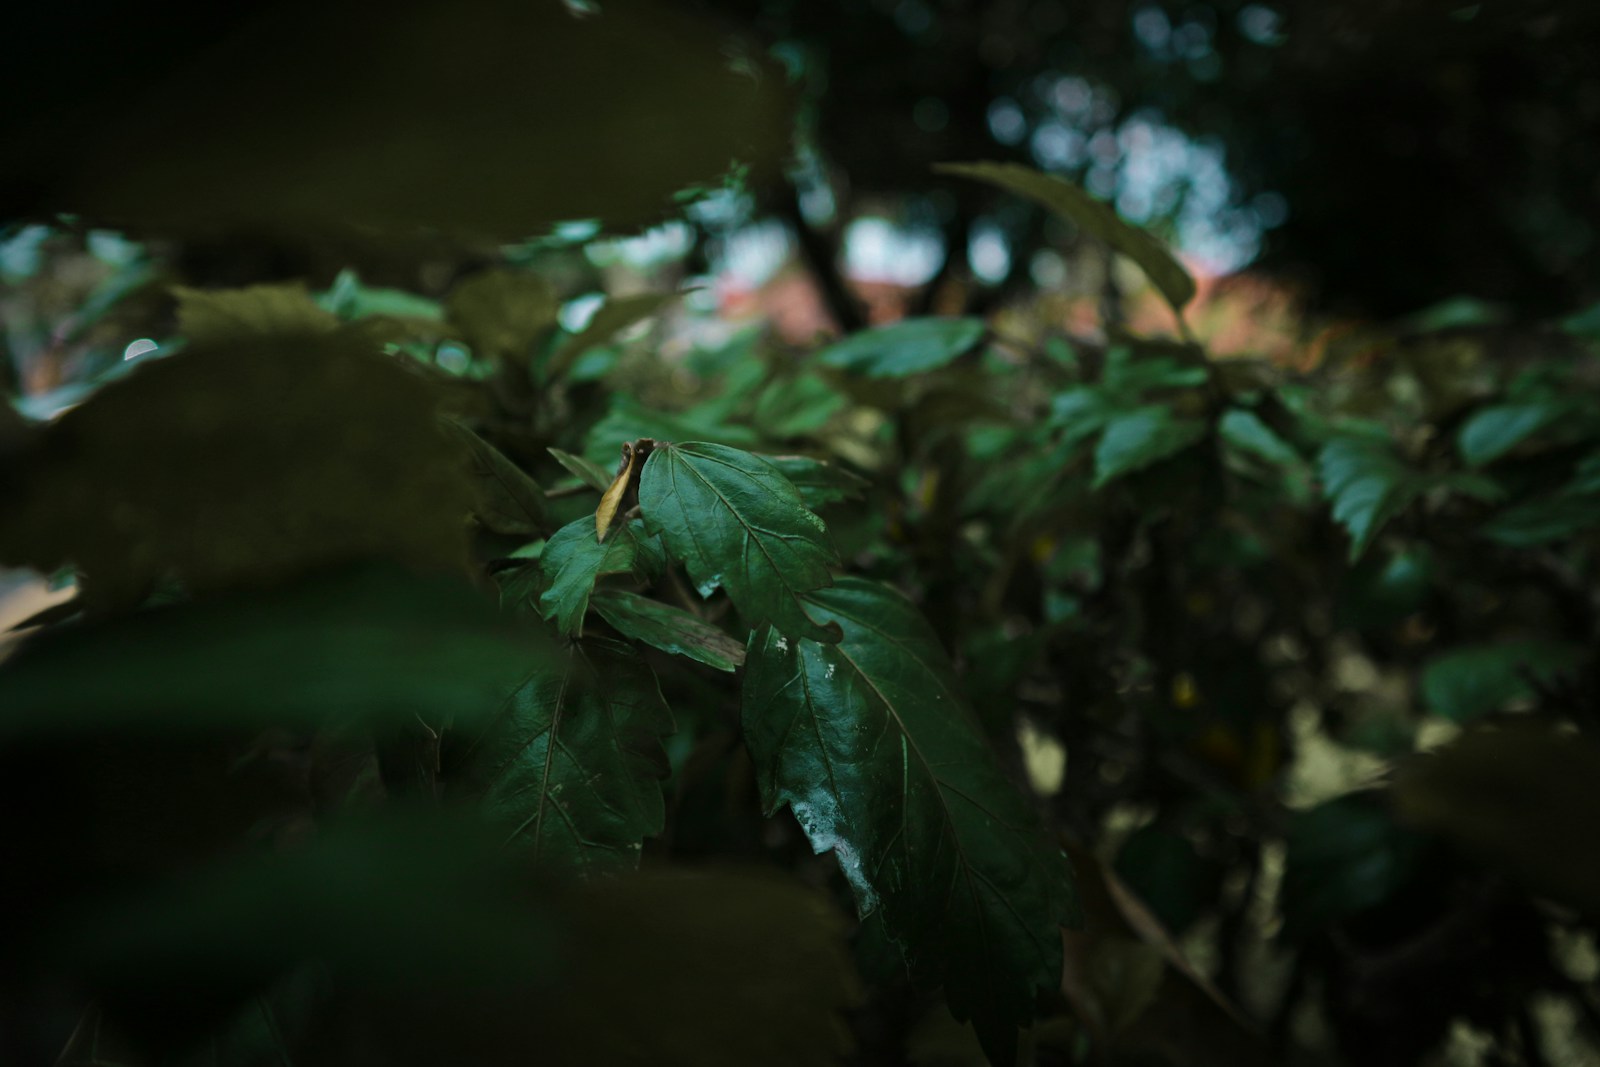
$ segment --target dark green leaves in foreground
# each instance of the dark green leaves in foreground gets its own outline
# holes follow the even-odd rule
[[[485,726],[458,740],[442,754],[441,776],[447,795],[472,797],[503,835],[503,843],[554,869],[589,875],[636,865],[644,837],[660,833],[665,815],[660,783],[669,769],[659,740],[675,727],[652,672],[627,645],[599,639],[571,643],[560,668],[535,670]]]
[[[826,1067],[850,1049],[842,1012],[859,998],[839,915],[822,894],[766,872],[663,873],[530,888],[515,864],[470,820],[388,816],[330,827],[269,850],[238,849],[138,894],[103,890],[50,960],[99,1004],[60,1061],[64,1067],[285,1067],[347,1067],[354,1064],[423,1067],[451,1064],[590,1063],[628,1067]]]
[[[672,654],[683,655],[719,670],[733,672],[745,661],[745,646],[713,625],[681,609],[623,589],[602,589],[593,594],[592,605],[603,619],[620,633]]]
[[[816,358],[821,364],[859,373],[869,377],[905,377],[935,369],[950,362],[982,341],[986,328],[981,318],[913,318],[859,332],[824,349]]]
[[[529,635],[503,621],[490,602],[462,582],[409,576],[390,569],[371,567],[306,579],[268,592],[239,593],[40,634],[0,666],[0,740],[103,732],[122,729],[317,727],[451,717],[463,723],[487,717],[541,657]]]
[[[1528,640],[1461,647],[1428,660],[1421,674],[1421,691],[1429,711],[1461,723],[1479,718],[1515,700],[1533,698],[1535,682],[1546,682],[1581,663],[1581,648],[1568,642]]]
[[[828,642],[838,640],[837,625],[820,625],[807,614],[799,597],[831,583],[830,565],[837,559],[821,519],[807,509],[795,487],[769,461],[742,450],[714,444],[659,445],[645,464],[638,497],[647,529],[661,536],[672,555],[683,561],[703,597],[721,585],[752,627],[771,622],[782,633]]]
[[[320,236],[359,229],[366,233],[468,235],[520,240],[564,219],[599,219],[624,230],[666,217],[678,189],[717,181],[736,157],[758,174],[775,172],[789,151],[790,94],[780,73],[755,56],[744,57],[742,72],[731,69],[722,30],[713,20],[644,0],[606,0],[604,18],[575,18],[572,4],[470,0],[447,8],[425,3],[394,4],[377,23],[367,11],[341,5],[270,4],[244,17],[173,30],[111,5],[98,11],[96,36],[74,34],[69,21],[46,22],[39,31],[53,46],[14,59],[16,84],[32,85],[30,103],[41,114],[73,114],[74,121],[39,122],[17,107],[0,114],[0,187],[7,219],[69,211],[169,233],[240,229]],[[162,80],[134,94],[95,59],[99,33],[131,54],[161,55]],[[50,72],[77,71],[70,86],[54,84]],[[284,85],[283,70],[295,70],[294,87]],[[430,75],[418,77],[423,55]]]
[[[971,1020],[994,1063],[1010,1063],[1018,1028],[1032,1018],[1035,994],[1058,984],[1062,966],[1061,925],[1077,921],[1071,868],[999,767],[967,708],[938,639],[914,607],[890,588],[849,577],[809,598],[819,616],[843,626],[843,641],[832,646],[796,639],[770,629],[753,634],[747,660],[743,727],[767,810],[789,804],[815,849],[834,851],[864,913],[881,910],[885,927],[917,974],[943,986],[955,1017]]]

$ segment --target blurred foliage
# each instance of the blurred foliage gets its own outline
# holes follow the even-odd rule
[[[1531,20],[1547,19],[1552,85],[1587,84],[1558,60],[1592,23],[1570,9],[1229,7],[1093,4],[938,5],[720,5],[724,19],[629,4],[394,9],[383,21],[281,3],[213,13],[166,33],[145,14],[29,13],[43,48],[4,74],[38,78],[42,55],[104,75],[116,49],[148,48],[164,75],[132,90],[100,77],[48,79],[35,108],[0,121],[24,150],[0,167],[7,401],[0,409],[0,561],[56,591],[0,644],[0,863],[16,901],[0,917],[0,1062],[127,1065],[210,1063],[1455,1063],[1474,1042],[1489,1062],[1553,1063],[1600,1048],[1594,863],[1600,539],[1600,329],[1575,255],[1480,281],[1363,244],[1378,302],[1461,295],[1395,321],[1282,323],[1222,355],[1204,343],[1205,285],[1106,193],[1003,160],[932,171],[931,163],[993,158],[996,92],[1026,111],[1062,85],[1026,82],[1072,62],[1094,94],[1165,85],[1162,107],[1266,153],[1240,173],[1269,184],[1312,165],[1251,140],[1271,117],[1307,109],[1289,141],[1339,147],[1312,103],[1368,60],[1414,59],[1413,79],[1520,55]],[[923,194],[955,235],[988,212],[1011,228],[1013,262],[1056,242],[1100,285],[1091,322],[1060,288],[962,279],[959,254],[907,299],[912,316],[862,329],[820,221],[783,208],[844,335],[815,342],[720,320],[700,277],[716,210],[764,210],[779,198],[791,95],[802,101],[797,171],[820,153],[864,194]],[[629,269],[608,235],[675,213],[699,226],[668,271]],[[1290,182],[1291,218],[1389,226],[1381,204],[1365,215]],[[1414,253],[1442,210],[1458,231],[1468,202],[1440,195],[1384,239]],[[740,29],[790,44],[793,87]],[[1362,297],[1341,255],[1331,256],[1329,294]],[[1540,189],[1567,191],[1574,141]],[[1286,227],[1290,259],[1322,245]]]
[[[378,17],[359,5],[260,0],[219,10],[178,3],[136,11],[114,4],[20,12],[11,22],[17,38],[45,44],[20,51],[0,86],[8,99],[28,99],[0,125],[10,149],[0,176],[0,213],[9,219],[74,211],[157,233],[217,234],[234,228],[295,238],[389,233],[406,244],[418,226],[448,236],[520,240],[563,220],[598,218],[624,229],[666,217],[679,190],[719,180],[736,158],[771,169],[784,152],[787,94],[782,79],[751,55],[737,71],[726,60],[718,34],[662,4],[616,0],[603,17],[575,18],[563,4],[482,0],[446,10],[425,2],[392,4]],[[130,81],[123,73],[130,62],[159,74]]]
[[[1596,230],[1600,80],[1590,59],[1600,41],[1600,10],[1586,0],[1520,2],[1253,0],[853,0],[704,0],[704,6],[743,21],[803,72],[805,129],[843,220],[864,211],[887,210],[939,229],[959,257],[979,225],[998,224],[1011,241],[1013,266],[1003,289],[1026,288],[1029,257],[1045,243],[1040,219],[953,184],[931,188],[926,175],[935,164],[995,159],[1036,166],[1081,182],[1128,213],[1201,245],[1261,242],[1265,268],[1311,287],[1322,306],[1390,316],[1464,294],[1550,315],[1600,299],[1600,234]],[[1225,176],[1202,165],[1212,151],[1225,159]]]

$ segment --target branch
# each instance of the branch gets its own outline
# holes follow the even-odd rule
[[[844,333],[856,332],[867,324],[865,315],[859,303],[846,286],[838,265],[838,246],[828,235],[811,227],[799,209],[799,191],[791,183],[785,195],[779,198],[779,214],[792,226],[798,238],[802,259],[815,278],[829,312]]]

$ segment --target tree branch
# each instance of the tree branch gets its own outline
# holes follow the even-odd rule
[[[866,326],[866,316],[860,304],[848,289],[838,265],[838,246],[828,235],[813,228],[805,219],[799,207],[799,192],[791,183],[785,195],[780,197],[778,205],[781,217],[791,225],[797,235],[802,259],[815,278],[829,312],[844,333],[851,333]]]

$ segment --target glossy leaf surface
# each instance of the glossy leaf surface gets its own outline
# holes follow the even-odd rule
[[[835,646],[791,638],[769,628],[751,635],[744,695],[743,727],[767,811],[789,804],[816,851],[834,851],[865,915],[877,911],[915,973],[942,985],[956,1018],[971,1018],[995,1063],[1014,1045],[1016,1028],[1031,1019],[1035,993],[1059,984],[1062,963],[1060,927],[1078,920],[1070,866],[1001,769],[964,701],[947,659],[929,625],[909,602],[886,586],[849,577],[809,598],[819,616],[842,625],[845,637]]]
[[[640,486],[640,504],[647,529],[660,534],[672,555],[683,561],[703,597],[722,586],[752,627],[771,622],[783,633],[826,641],[838,640],[837,627],[817,624],[808,614],[799,597],[831,583],[830,565],[837,559],[821,519],[806,508],[798,490],[766,459],[738,449],[714,444],[694,443],[658,446],[645,465]]]
[[[745,661],[745,647],[713,625],[679,608],[621,589],[602,589],[596,591],[591,601],[594,608],[607,623],[624,635],[672,654],[683,655],[719,670],[733,672]]]
[[[596,540],[593,519],[585,516],[567,525],[550,538],[540,558],[542,567],[549,583],[540,598],[540,612],[554,621],[563,634],[581,633],[583,617],[598,579],[604,575],[630,572],[644,576],[658,572],[663,562],[660,542],[646,532],[639,519],[620,526],[603,542]]]
[[[653,673],[628,646],[607,639],[572,642],[557,663],[535,669],[487,723],[445,747],[440,768],[446,796],[472,797],[501,832],[505,846],[526,853],[532,861],[558,871],[587,876],[637,865],[643,838],[660,833],[665,815],[660,785],[668,769],[660,739],[675,728]]]

